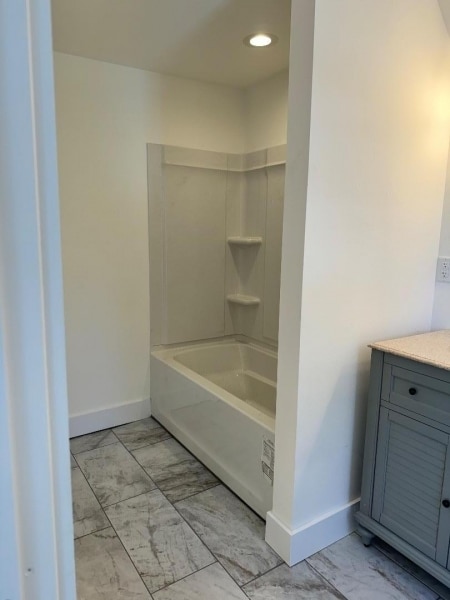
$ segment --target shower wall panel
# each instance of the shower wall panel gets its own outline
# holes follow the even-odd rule
[[[189,340],[219,337],[224,335],[225,269],[226,201],[226,171],[178,166],[165,165],[163,173],[165,193],[165,217],[164,221],[165,253],[165,289],[166,297],[164,318],[166,335],[163,342],[168,344]]]
[[[227,175],[227,220],[226,233],[227,237],[237,237],[243,235],[243,213],[245,205],[246,183],[246,173],[238,171],[229,171]],[[241,277],[239,259],[239,249],[235,246],[229,245],[226,239],[224,240],[225,252],[225,294],[235,293],[240,290]],[[237,309],[236,305],[225,302],[225,335],[230,335],[238,333],[242,331],[242,311]],[[236,166],[242,168],[241,164]]]
[[[171,344],[238,334],[273,345],[277,344],[280,279],[285,147],[272,148],[245,155],[234,155],[164,146],[148,145],[150,258],[151,338],[152,346]],[[247,305],[226,300],[230,296],[257,298],[259,302]],[[258,238],[255,244],[236,243],[236,238]]]
[[[275,165],[268,168],[268,177],[267,182],[268,186],[266,214],[265,241],[266,246],[265,257],[264,287],[263,336],[274,341],[278,339],[279,306],[280,293],[281,259],[283,214],[285,171],[285,165]]]

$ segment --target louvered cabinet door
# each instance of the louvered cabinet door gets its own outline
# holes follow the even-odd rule
[[[450,536],[450,496],[450,477],[448,471],[450,466],[449,447],[449,435],[406,416],[381,407],[380,412],[379,433],[375,471],[372,517],[400,537],[443,566],[447,566]]]

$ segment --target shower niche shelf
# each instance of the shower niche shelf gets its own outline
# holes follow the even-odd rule
[[[242,294],[232,294],[227,296],[226,298],[229,303],[245,306],[256,306],[260,304],[260,298],[255,296],[248,295]]]
[[[240,246],[244,247],[249,246],[257,246],[262,244],[262,237],[246,236],[233,236],[227,238],[227,241],[230,246]]]

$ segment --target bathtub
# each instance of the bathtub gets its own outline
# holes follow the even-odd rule
[[[276,353],[254,344],[232,340],[212,343],[198,343],[194,345],[153,350],[151,354],[151,397],[152,415],[158,420],[183,444],[243,500],[265,519],[267,511],[271,509],[272,499],[273,456],[275,417],[277,357]]]

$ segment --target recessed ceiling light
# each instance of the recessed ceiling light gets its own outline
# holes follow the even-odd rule
[[[275,35],[267,33],[260,33],[256,34],[252,34],[244,38],[244,44],[254,47],[266,47],[275,43],[279,40]]]

